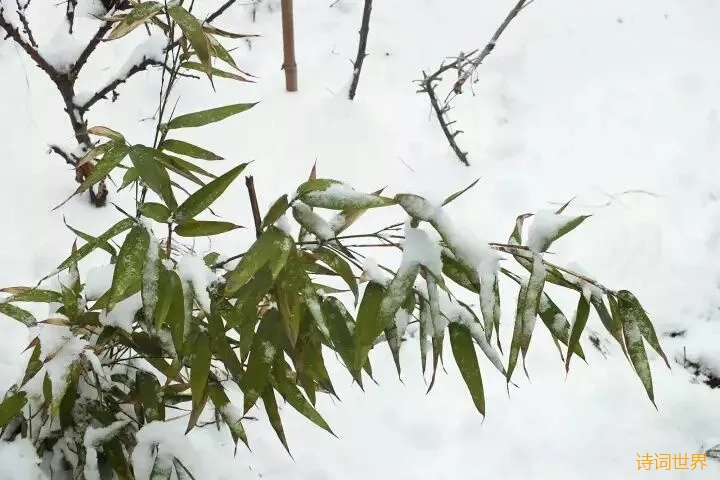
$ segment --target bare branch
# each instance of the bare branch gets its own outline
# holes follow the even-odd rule
[[[38,45],[34,38],[26,16],[26,11],[30,3],[30,0],[27,0],[23,6],[20,0],[16,0],[17,10],[18,16],[20,21],[23,26],[23,32],[27,35],[29,42],[31,46],[37,49]]]
[[[355,62],[353,64],[354,67],[352,80],[349,91],[349,99],[353,100],[355,96],[363,63],[366,56],[367,38],[368,38],[370,17],[372,8],[372,0],[364,0],[364,6],[361,27],[359,32],[360,38]]]
[[[250,200],[256,234],[256,237],[259,238],[262,233],[261,226],[262,222],[257,199],[254,183],[254,178],[251,176],[247,176],[245,180],[246,180],[246,186]]]
[[[473,58],[468,59],[468,61],[463,67],[458,79],[453,86],[454,93],[461,93],[463,84],[468,80],[486,57],[491,53],[500,37],[506,29],[510,23],[518,14],[528,2],[528,0],[520,0],[509,13],[483,50]]]
[[[75,166],[78,160],[74,155],[68,152],[59,146],[52,144],[48,146],[49,148],[48,153],[52,152],[58,155],[62,158],[69,164]]]
[[[59,75],[58,71],[48,62],[47,62],[33,45],[29,41],[25,40],[19,30],[13,26],[11,22],[4,17],[4,10],[2,6],[0,6],[0,28],[6,32],[8,38],[12,38],[28,55],[35,63],[53,79],[57,78]]]
[[[75,10],[77,6],[77,0],[66,0],[66,18],[68,22],[69,29],[69,33],[72,34],[74,25],[75,14]]]
[[[205,21],[207,23],[209,23],[213,21],[223,14],[224,12],[236,2],[236,0],[228,0],[214,12],[207,17]]]
[[[74,81],[89,58],[103,39],[105,35],[112,28],[112,22],[104,22],[98,29],[95,34],[81,53],[78,58],[72,66],[70,70],[70,74]]]
[[[89,99],[82,105],[77,107],[82,114],[85,113],[96,103],[107,96],[110,92],[114,91],[117,87],[124,83],[132,76],[139,72],[147,70],[148,67],[153,66],[163,66],[162,62],[148,58],[144,58],[141,62],[133,66],[123,75],[116,78],[99,90]]]
[[[450,127],[455,122],[447,120],[446,115],[450,108],[450,102],[456,96],[462,93],[462,87],[473,75],[478,67],[493,50],[497,42],[510,23],[518,14],[522,10],[535,0],[519,0],[506,17],[482,51],[475,50],[467,54],[460,53],[454,62],[441,65],[436,71],[429,75],[423,73],[423,80],[419,81],[421,87],[419,91],[428,94],[431,105],[439,121],[444,134],[453,150],[463,164],[470,166],[467,157],[467,152],[463,152],[459,147],[456,141],[456,136],[460,134],[461,130],[452,131]],[[435,82],[441,81],[441,74],[451,70],[456,70],[458,77],[442,104],[438,101]]]

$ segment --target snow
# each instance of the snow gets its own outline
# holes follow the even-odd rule
[[[560,266],[575,260],[608,288],[632,290],[643,303],[674,366],[670,372],[649,348],[658,411],[648,401],[639,380],[617,346],[610,341],[606,358],[582,337],[588,364],[574,362],[567,376],[543,324],[537,321],[528,358],[533,383],[517,374],[508,399],[505,381],[484,353],[478,355],[487,397],[487,416],[482,424],[448,350],[429,396],[413,338],[401,350],[404,383],[399,383],[388,348],[375,348],[371,354],[375,379],[361,392],[330,354],[325,357],[341,402],[319,395],[318,408],[340,439],[320,431],[287,407],[281,411],[294,461],[286,454],[262,414],[245,423],[253,452],[234,447],[225,430],[205,427],[189,434],[200,478],[280,480],[390,478],[469,480],[481,475],[502,480],[580,478],[592,480],[654,478],[659,472],[637,471],[637,454],[694,453],[719,442],[718,390],[697,382],[678,362],[701,361],[720,373],[720,234],[720,88],[720,69],[714,61],[720,36],[716,26],[720,5],[710,0],[653,0],[589,2],[554,0],[533,3],[516,18],[478,71],[477,82],[453,102],[452,118],[465,133],[456,137],[473,166],[460,166],[429,110],[427,95],[416,94],[413,82],[459,51],[483,46],[514,2],[458,0],[451,8],[441,0],[374,2],[367,56],[356,99],[350,103],[342,91],[352,73],[362,1],[342,0],[338,3],[295,0],[295,12],[300,91],[284,92],[278,1],[262,0],[253,24],[249,6],[236,4],[216,23],[220,28],[263,34],[233,50],[239,65],[259,78],[253,86],[216,79],[217,94],[203,81],[180,84],[178,113],[261,99],[252,111],[202,129],[184,129],[181,137],[237,161],[257,159],[247,171],[255,177],[262,214],[281,193],[295,191],[317,158],[319,178],[336,178],[363,191],[387,185],[386,195],[435,191],[424,214],[433,220],[438,201],[481,175],[484,181],[442,209],[441,226],[452,221],[451,238],[482,276],[496,272],[499,258],[484,239],[505,243],[519,213],[555,210],[574,195],[571,211],[594,216],[555,244],[546,259]],[[77,188],[66,163],[45,153],[45,144],[73,145],[73,135],[56,89],[11,40],[0,40],[0,104],[13,115],[1,117],[0,161],[7,163],[0,185],[0,201],[8,234],[0,241],[0,286],[35,284],[68,255],[74,237],[61,220],[94,235],[118,221],[114,210],[89,207],[86,197],[74,199],[59,211],[49,210]],[[118,102],[100,102],[92,109],[91,123],[110,126],[137,142],[151,143],[159,69],[150,69],[120,86]],[[141,28],[124,39],[102,45],[78,80],[76,101],[122,72],[147,34]],[[29,8],[43,52],[59,64],[74,60],[77,50],[61,32],[52,48],[66,5],[35,1]],[[0,343],[0,385],[7,387],[22,376],[29,331],[3,316]],[[30,442],[0,442],[0,478],[41,478]],[[146,427],[136,460],[146,473],[154,461],[148,449],[154,438],[185,443],[183,420]],[[243,225],[253,225],[245,188],[240,181],[212,206],[219,215]],[[112,269],[104,266],[91,275],[87,267],[102,265],[108,255],[100,251],[80,263],[87,297],[105,292]],[[351,229],[358,234],[404,220],[400,207],[370,209]],[[502,341],[509,345],[517,286],[500,275]],[[390,277],[378,265],[397,266],[395,249],[367,249],[366,274],[386,285]],[[255,235],[250,229],[213,238],[212,250],[231,256],[242,252]],[[718,478],[718,464],[710,459],[704,471],[666,471],[661,476],[673,479]],[[551,297],[570,319],[578,296],[549,285]],[[139,295],[119,304],[107,318],[126,326]],[[133,194],[111,192],[110,200],[133,212]],[[199,265],[200,253],[191,267],[205,286],[213,281]],[[78,27],[84,39],[98,20],[84,17]],[[437,299],[446,313],[455,305],[441,289]],[[456,294],[478,314],[476,294]],[[204,15],[224,2],[213,0],[195,6]],[[607,338],[593,312],[587,326]],[[502,267],[526,274],[508,255]],[[227,162],[205,166],[215,174],[228,170]],[[330,227],[342,224],[330,216]]]
[[[196,459],[196,454],[187,438],[183,435],[178,422],[167,422],[155,421],[145,425],[138,431],[137,436],[138,443],[132,455],[132,465],[137,478],[148,478],[154,463],[154,457],[153,450],[157,449],[157,456],[172,460],[177,459],[191,472],[198,473],[195,467]]]
[[[437,276],[442,276],[441,247],[437,240],[431,239],[427,231],[411,227],[409,222],[407,222],[404,229],[405,237],[403,244],[403,259],[411,263],[417,263],[427,267],[430,272]]]
[[[196,299],[205,312],[210,312],[210,298],[208,290],[214,282],[218,280],[218,275],[211,270],[204,262],[202,256],[198,256],[193,254],[187,254],[182,256],[178,263],[177,270],[178,274],[183,282],[191,286]]]

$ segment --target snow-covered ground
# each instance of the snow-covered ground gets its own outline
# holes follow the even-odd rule
[[[294,0],[300,88],[298,93],[284,92],[278,0],[261,0],[254,23],[248,5],[236,5],[216,22],[220,27],[262,35],[234,51],[239,66],[260,78],[252,85],[219,80],[214,94],[205,81],[185,82],[178,112],[188,112],[214,105],[262,100],[252,111],[187,135],[228,158],[216,171],[250,159],[262,209],[304,180],[317,159],[319,176],[342,179],[363,190],[415,191],[441,198],[482,176],[480,183],[448,208],[454,219],[481,237],[505,242],[518,214],[545,209],[577,196],[571,211],[594,215],[552,248],[563,261],[574,261],[609,287],[634,291],[661,332],[687,330],[684,336],[660,338],[669,356],[720,365],[720,70],[715,60],[720,42],[720,3],[713,0],[606,0],[600,1],[536,0],[517,17],[480,70],[479,81],[456,102],[452,115],[464,132],[459,139],[473,166],[463,167],[449,149],[424,97],[412,82],[451,55],[483,46],[515,2],[508,0],[376,0],[371,21],[368,53],[355,102],[346,99],[362,10],[361,0]],[[598,332],[604,354],[583,339],[589,365],[575,361],[568,377],[549,337],[538,329],[528,363],[532,383],[519,373],[508,397],[503,377],[486,368],[487,418],[482,422],[452,361],[427,396],[416,346],[410,341],[403,350],[403,384],[398,381],[389,353],[381,348],[373,354],[378,383],[361,392],[338,365],[334,378],[342,403],[320,398],[319,408],[340,439],[328,435],[288,408],[282,411],[294,461],[285,452],[263,417],[248,426],[252,453],[241,447],[233,459],[231,441],[209,426],[190,434],[206,479],[301,480],[387,478],[444,479],[549,479],[718,478],[720,464],[711,462],[702,470],[638,471],[637,455],[694,454],[720,435],[720,392],[699,384],[677,362],[669,372],[655,355],[651,356],[658,410],[654,409],[624,356],[607,339],[598,320],[592,316],[588,329]],[[0,201],[3,211],[0,251],[0,286],[33,284],[67,255],[73,239],[62,220],[84,231],[99,232],[117,220],[114,208],[96,209],[83,196],[53,212],[49,211],[76,188],[64,161],[45,152],[49,143],[72,144],[72,133],[55,87],[10,40],[0,40]],[[121,130],[133,143],[149,140],[157,96],[157,71],[139,74],[121,88],[117,103],[98,103],[89,121]],[[0,390],[14,381],[24,362],[19,353],[28,343],[27,329],[9,319],[0,319]],[[143,32],[100,48],[80,83],[90,91],[123,66]],[[39,2],[33,7],[39,44],[64,45],[54,35],[65,7]],[[253,224],[242,181],[219,200],[217,212],[232,222]],[[31,478],[5,467],[23,456],[23,445],[0,445],[0,479]],[[251,238],[250,230],[214,239],[215,250],[232,252]],[[504,320],[510,320],[517,291],[503,283]],[[567,314],[572,313],[574,297],[553,292]],[[209,12],[222,2],[203,0],[197,8]],[[375,216],[377,225],[403,219]]]

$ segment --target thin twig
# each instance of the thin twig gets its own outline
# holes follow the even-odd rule
[[[107,97],[105,96],[114,90],[119,86],[127,81],[132,76],[146,69],[151,66],[163,66],[162,62],[149,58],[144,58],[141,62],[131,67],[124,75],[113,80],[99,90],[82,105],[79,108],[80,112],[84,114],[96,103],[100,100]]]
[[[29,42],[33,47],[37,49],[38,45],[34,38],[28,21],[26,15],[26,11],[30,3],[30,0],[27,0],[26,4],[21,4],[20,0],[16,0],[16,4],[18,8],[17,13],[21,23],[22,23],[24,32],[28,37]]]
[[[207,17],[205,21],[207,23],[209,23],[216,19],[221,15],[231,6],[237,1],[235,0],[228,0],[214,12]]]
[[[366,56],[367,38],[368,40],[370,18],[372,7],[372,0],[364,0],[364,6],[360,30],[359,33],[360,36],[356,58],[353,64],[353,75],[351,84],[349,90],[349,99],[353,100],[355,96],[363,63]]]

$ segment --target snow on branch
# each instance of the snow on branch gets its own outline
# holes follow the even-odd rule
[[[449,120],[448,115],[451,100],[461,93],[464,85],[473,75],[484,60],[494,49],[498,40],[507,28],[512,20],[526,7],[535,0],[518,0],[489,41],[482,50],[474,50],[468,54],[461,53],[450,63],[444,63],[434,72],[429,75],[423,71],[423,79],[418,81],[420,86],[419,92],[428,94],[432,108],[441,126],[442,130],[452,149],[463,164],[469,166],[467,155],[457,144],[456,137],[463,131],[451,129],[451,125],[456,122]],[[457,72],[457,79],[454,83],[451,91],[441,104],[436,91],[437,83],[441,81],[444,73],[453,70]]]
[[[80,105],[78,105],[79,111],[84,114],[96,103],[102,99],[106,98],[109,93],[114,91],[119,86],[127,81],[131,77],[137,73],[147,70],[151,66],[162,66],[164,63],[153,58],[144,58],[141,62],[134,65],[125,72],[118,76],[96,92]]]

